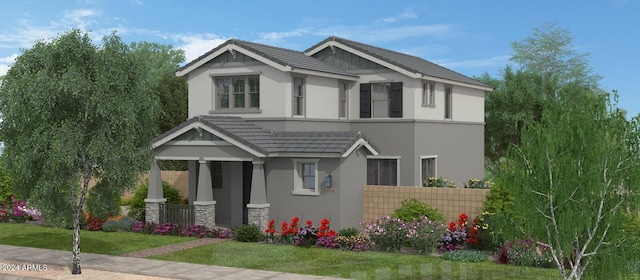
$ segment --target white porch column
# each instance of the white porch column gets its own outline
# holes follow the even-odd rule
[[[162,182],[160,166],[159,165],[159,161],[154,161],[150,171],[149,180],[149,185],[148,190],[147,199],[144,200],[145,204],[145,221],[149,223],[160,223],[160,205],[165,204],[166,200],[163,196]]]
[[[253,161],[253,166],[251,187],[250,202],[247,206],[248,212],[248,223],[258,225],[263,232],[267,228],[269,220],[269,211],[270,205],[267,201],[266,196],[266,188],[264,166],[264,161]]]
[[[194,202],[195,212],[195,223],[210,228],[215,227],[215,205],[216,203],[213,199],[212,185],[210,165],[207,161],[201,160],[199,162],[197,198]]]

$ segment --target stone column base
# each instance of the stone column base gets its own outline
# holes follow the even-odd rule
[[[269,221],[269,214],[270,204],[247,204],[248,212],[248,224],[254,224],[258,226],[262,232],[267,228]]]
[[[164,204],[166,203],[166,199],[162,198],[164,199],[146,199],[144,200],[145,204],[145,222],[148,223],[153,223],[157,224],[160,223],[160,204]]]
[[[208,228],[214,228],[216,224],[215,221],[215,215],[216,201],[194,201],[195,215],[195,224],[207,227]]]

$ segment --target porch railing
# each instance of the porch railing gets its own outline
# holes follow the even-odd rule
[[[160,223],[170,222],[178,224],[182,226],[191,226],[195,224],[195,209],[194,205],[178,204],[160,204],[160,214],[159,212]]]

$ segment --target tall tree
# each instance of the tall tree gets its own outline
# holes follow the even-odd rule
[[[71,30],[50,41],[39,41],[30,49],[24,50],[7,73],[0,87],[0,113],[3,120],[0,126],[0,139],[5,143],[4,162],[11,172],[19,197],[27,199],[41,210],[48,223],[73,227],[73,255],[72,274],[80,274],[80,224],[90,179],[96,178],[110,186],[102,189],[109,193],[123,193],[125,189],[132,187],[142,173],[148,170],[153,160],[149,141],[154,135],[154,123],[158,108],[157,98],[147,90],[142,79],[146,74],[140,66],[141,62],[132,53],[131,49],[114,34],[104,37],[100,46],[93,44],[87,33],[76,30]]]
[[[540,27],[533,28],[533,35],[521,41],[512,42],[511,44],[514,52],[510,60],[519,65],[522,70],[539,74],[546,78],[553,76],[557,76],[558,81],[562,84],[575,83],[588,86],[592,89],[597,89],[601,76],[593,74],[590,66],[588,60],[589,53],[578,54],[575,49],[572,42],[574,38],[569,30],[559,27],[557,22],[545,23]]]
[[[173,49],[171,45],[166,45],[144,42],[135,42],[130,44],[132,50],[137,59],[143,62],[142,66],[145,70],[144,82],[159,99],[161,104],[161,110],[156,126],[158,135],[178,125],[187,119],[188,95],[187,83],[186,78],[181,77],[177,77],[173,74],[185,60],[184,50],[178,49]]]
[[[551,250],[555,263],[564,279],[579,279],[587,273],[600,279],[624,279],[623,275],[630,272],[628,265],[632,262],[640,261],[638,252],[625,252],[625,248],[633,248],[624,237],[621,227],[628,213],[636,215],[640,209],[640,116],[628,122],[622,112],[611,103],[608,94],[593,94],[580,99],[563,98],[545,101],[540,120],[535,121],[529,118],[522,132],[520,145],[511,149],[505,167],[497,174],[496,183],[507,187],[514,198],[514,210],[527,220],[519,224],[519,237],[523,233]],[[572,94],[564,91],[561,95]]]
[[[513,54],[510,60],[517,64],[514,71],[512,66],[506,66],[499,78],[494,78],[486,74],[477,79],[495,87],[494,91],[485,93],[485,156],[487,169],[494,172],[499,168],[499,160],[505,156],[509,146],[520,144],[520,134],[524,117],[531,116],[538,120],[542,110],[545,99],[555,100],[559,98],[566,98],[579,99],[583,95],[604,94],[598,87],[599,75],[593,74],[587,59],[588,54],[578,54],[572,44],[573,38],[569,30],[558,27],[557,23],[547,23],[538,28],[533,28],[533,35],[521,41],[512,42]],[[570,92],[573,94],[560,94],[563,92]]]

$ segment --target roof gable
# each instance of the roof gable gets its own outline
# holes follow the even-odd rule
[[[341,38],[337,37],[330,37],[306,50],[305,54],[313,56],[322,52],[327,48],[343,49],[356,55],[374,62],[411,77],[418,78],[437,78],[451,81],[486,90],[492,90],[491,87],[473,79],[461,74],[418,57],[394,51],[373,46]]]
[[[277,47],[254,43],[246,41],[231,39],[178,69],[175,75],[183,76],[205,64],[212,61],[228,62],[235,61],[259,61],[285,72],[298,72],[307,74],[326,75],[332,75],[339,78],[356,80],[357,76],[347,72],[339,68],[308,56],[301,52]]]
[[[310,154],[318,155],[322,154],[332,157],[346,157],[357,148],[364,147],[373,155],[377,155],[378,151],[365,136],[358,132],[346,131],[289,132],[272,132],[259,127],[239,117],[217,116],[202,115],[192,118],[180,125],[175,127],[152,140],[154,149],[170,141],[187,140],[191,137],[198,140],[221,141],[226,141],[258,157],[290,156]]]

